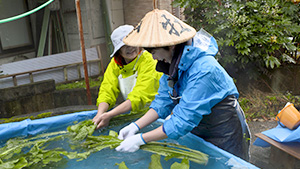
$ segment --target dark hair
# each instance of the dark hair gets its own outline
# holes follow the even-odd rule
[[[114,55],[115,60],[120,64],[122,65],[126,65],[126,61],[125,60],[120,53],[120,50],[118,50]]]
[[[144,47],[144,49],[148,51],[150,53],[152,53],[152,50],[159,48],[162,48],[166,50],[169,50],[169,46],[165,46],[161,47]]]

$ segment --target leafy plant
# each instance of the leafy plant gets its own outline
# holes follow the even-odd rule
[[[0,158],[0,168],[12,168],[17,169],[27,167],[31,167],[34,165],[38,165],[45,166],[52,162],[57,162],[63,159],[62,158],[61,155],[67,155],[68,152],[58,148],[51,150],[44,150],[49,145],[45,144],[55,140],[61,139],[62,135],[67,133],[64,131],[61,132],[57,132],[45,134],[38,136],[26,139],[18,138],[7,141],[6,146],[2,147],[0,153],[1,151]],[[31,148],[27,153],[23,153],[25,148]],[[50,136],[56,136],[51,138],[47,138]]]
[[[82,81],[76,81],[72,83],[60,84],[56,85],[56,90],[64,90],[69,89],[82,88],[86,88],[86,85],[85,80],[80,80]],[[89,84],[91,88],[94,87],[99,87],[103,79],[103,76],[99,76],[99,77],[95,79],[89,78]]]
[[[118,163],[114,164],[119,166],[119,169],[128,169],[128,168],[125,163],[124,161],[120,163]]]
[[[31,120],[43,118],[52,116],[52,112],[47,112],[39,114],[37,116],[21,117],[17,117],[5,118],[1,118],[0,120],[0,124],[5,123],[15,122],[22,121],[26,119],[31,119]]]
[[[184,13],[189,24],[197,29],[203,28],[212,34],[217,39],[219,46],[219,52],[218,59],[224,64],[240,63],[235,65],[244,68],[249,64],[254,64],[260,73],[286,64],[300,64],[300,55],[296,53],[299,49],[300,37],[300,4],[294,4],[290,1],[284,0],[259,0],[255,1],[245,0],[224,0],[220,1],[202,0],[175,0],[172,5],[184,7],[185,9]]]
[[[196,163],[206,165],[208,161],[208,155],[203,153],[199,151],[188,148],[185,146],[170,143],[154,142],[150,142],[146,144],[141,146],[141,149],[147,151],[158,154],[164,156],[166,161],[172,158],[187,159]]]
[[[182,159],[181,163],[178,163],[176,162],[172,164],[170,169],[189,169],[190,167],[189,168],[190,164],[189,166],[189,160],[186,159]]]
[[[151,157],[151,161],[149,165],[148,169],[163,169],[160,161],[161,156],[157,154],[152,154]],[[183,159],[181,163],[175,162],[171,165],[170,169],[188,169],[190,168],[189,161],[187,159]],[[117,163],[115,164],[119,166],[119,169],[128,169],[128,168],[125,163],[124,161],[119,164]]]
[[[245,98],[240,98],[239,101],[239,103],[242,109],[246,112],[249,110],[251,105],[250,106],[250,102],[249,99]]]
[[[152,154],[151,157],[151,161],[149,165],[148,169],[163,169],[160,161],[161,157],[160,155],[156,154]]]
[[[70,126],[67,127],[68,132],[72,134],[73,140],[77,141],[81,141],[87,137],[89,134],[89,136],[93,134],[94,130],[96,129],[96,125],[91,121],[93,120],[85,120],[87,121],[83,121],[80,123]]]
[[[240,105],[244,111],[247,119],[249,121],[261,119],[266,120],[270,120],[274,119],[278,112],[279,111],[284,107],[287,102],[289,102],[293,103],[296,107],[300,107],[300,100],[299,96],[294,96],[290,93],[289,92],[285,94],[277,93],[269,93],[261,92],[261,91],[254,88],[251,88],[251,92],[245,93],[241,93],[239,100]]]

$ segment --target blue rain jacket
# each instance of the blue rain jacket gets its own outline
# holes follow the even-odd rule
[[[232,79],[214,57],[218,51],[218,47],[215,39],[211,36],[203,36],[200,31],[194,36],[192,46],[185,46],[178,68],[178,81],[174,86],[179,96],[183,96],[180,100],[179,104],[175,105],[171,99],[170,94],[173,96],[173,89],[168,86],[168,75],[164,74],[160,80],[160,86],[157,94],[150,107],[154,109],[158,114],[160,118],[165,118],[173,112],[170,119],[165,121],[163,125],[163,130],[169,138],[176,139],[188,133],[199,124],[203,117],[203,115],[209,115],[213,106],[220,102],[229,95],[233,95],[238,99],[238,91]]]

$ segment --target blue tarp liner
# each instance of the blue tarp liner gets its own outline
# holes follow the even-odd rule
[[[35,135],[40,133],[56,131],[59,129],[72,125],[74,121],[81,121],[93,118],[97,112],[97,109],[92,111],[86,111],[75,113],[51,117],[35,120],[30,120],[28,119],[20,122],[16,122],[4,124],[0,124],[0,141],[4,141],[13,137]],[[190,148],[198,150],[204,153],[208,154],[210,159],[208,163],[204,168],[238,168],[253,169],[257,168],[257,167],[237,157],[190,133],[177,140],[166,139],[162,141],[180,143],[178,144],[184,145]],[[94,159],[89,158],[80,162],[76,162],[76,161],[69,165],[69,168],[74,168],[72,167],[80,168],[96,164],[96,168],[100,166],[94,162],[101,160],[104,161],[100,164],[104,166],[103,167],[107,164],[111,165],[119,162],[118,160],[123,160],[124,162],[124,157],[117,158],[120,156],[124,156],[124,153],[119,152],[115,152],[116,154],[114,158],[106,153],[101,153],[102,151],[99,152]],[[131,153],[130,157],[128,155],[125,157],[131,158],[139,158],[143,155],[140,154],[149,153],[140,150],[135,153]],[[164,120],[160,119],[152,125],[149,126],[153,128],[148,128],[149,131],[159,126]],[[145,169],[148,167],[149,162],[142,163],[141,159],[136,159],[138,160],[138,165],[142,165]],[[128,124],[123,124],[123,126],[119,126],[116,131],[122,127]],[[190,168],[193,168],[193,164],[191,164]],[[141,167],[135,166],[136,169]],[[112,151],[110,150],[103,150],[106,151]],[[142,130],[141,132],[146,132]],[[118,168],[117,166],[114,167]]]
[[[34,135],[44,132],[49,132],[54,131],[59,128],[66,127],[70,125],[75,121],[82,121],[84,120],[93,118],[97,112],[97,110],[92,110],[94,111],[87,111],[69,114],[57,116],[34,120],[27,119],[20,122],[16,122],[3,124],[0,125],[0,140],[4,140],[15,137],[21,136],[25,136]]]
[[[291,142],[300,142],[300,127],[299,125],[297,129],[291,130],[287,128],[283,128],[282,126],[278,125],[278,126],[272,129],[265,131],[262,132],[262,134],[263,134],[274,140],[278,142],[286,143]],[[257,146],[265,147],[269,147],[271,145],[258,137],[253,144]]]

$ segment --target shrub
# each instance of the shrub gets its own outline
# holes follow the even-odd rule
[[[185,7],[184,15],[185,14],[187,23],[197,29],[204,28],[215,37],[219,45],[219,53],[217,57],[223,65],[229,64],[239,63],[241,69],[250,63],[255,65],[257,71],[261,73],[286,64],[300,64],[299,54],[297,54],[297,47],[299,50],[300,34],[300,5],[286,0],[257,0],[255,1],[245,0],[175,0],[172,5]]]

